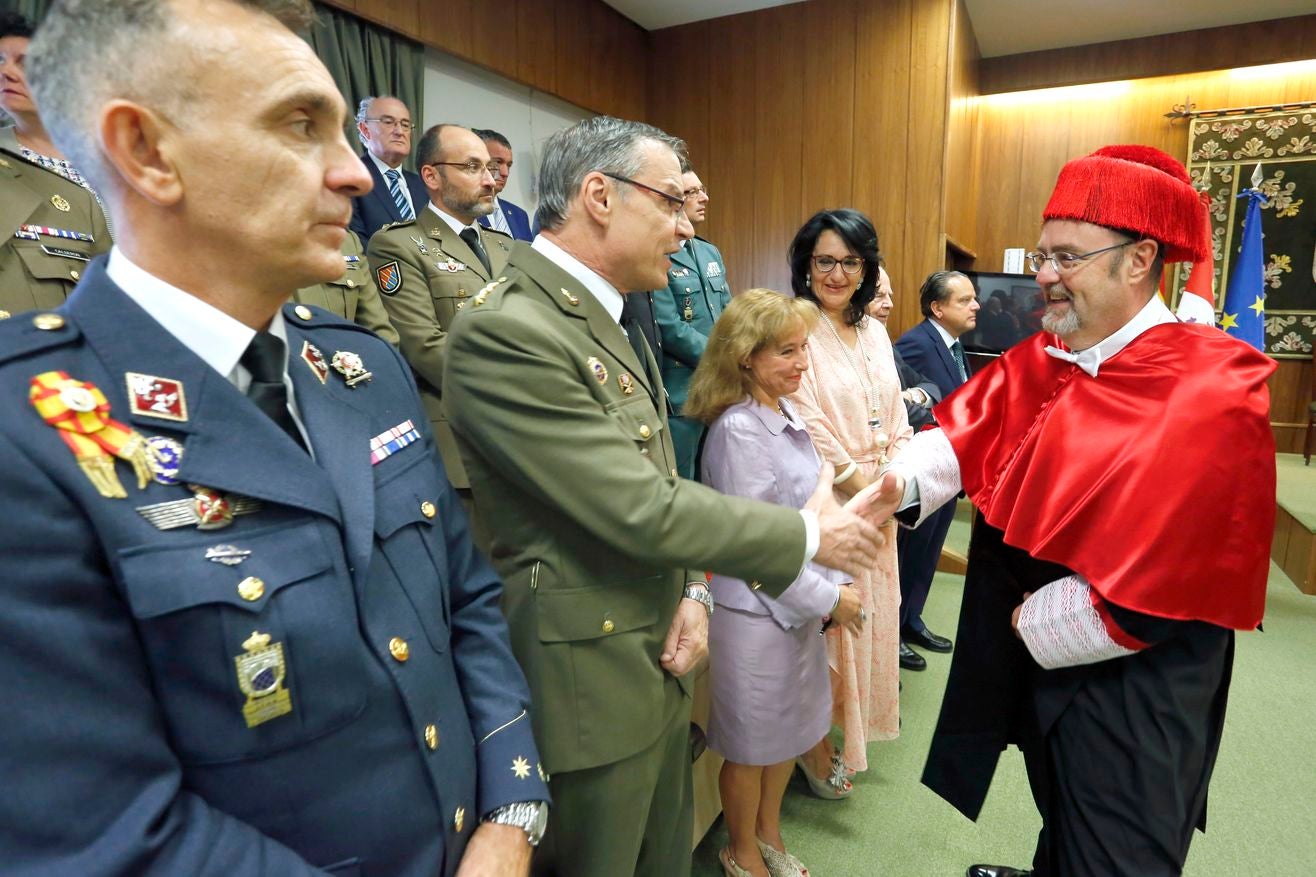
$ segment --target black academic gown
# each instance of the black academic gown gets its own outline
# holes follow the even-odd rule
[[[1033,865],[1036,877],[1157,877],[1181,874],[1194,827],[1205,828],[1206,792],[1220,742],[1233,657],[1234,632],[1208,623],[1168,621],[1107,604],[1116,622],[1130,635],[1154,645],[1131,655],[1088,665],[1052,670],[1041,669],[1012,631],[1010,619],[1023,594],[1072,573],[1062,566],[1037,560],[1003,542],[1001,531],[978,519],[973,532],[955,653],[942,707],[922,781],[971,819],[977,819],[1001,751],[1012,742],[1023,750],[1034,797],[1043,821]]]

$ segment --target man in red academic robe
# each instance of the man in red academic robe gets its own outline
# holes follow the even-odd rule
[[[1274,510],[1275,467],[1266,381],[1275,363],[1212,327],[1177,322],[1156,293],[1163,263],[1204,258],[1208,241],[1202,211],[1183,165],[1157,149],[1116,145],[1066,164],[1046,210],[1037,253],[1028,254],[1046,302],[1042,332],[1019,344],[935,410],[941,429],[921,432],[901,454],[886,494],[903,489],[901,517],[923,519],[962,488],[981,512],[972,537],[956,653],[923,781],[969,817],[977,817],[1001,751],[1011,742],[1020,746],[1043,823],[1031,871],[974,864],[967,877],[1156,877],[1181,874],[1194,827],[1204,827],[1207,788],[1221,737],[1236,631],[1254,629],[1262,619]]]

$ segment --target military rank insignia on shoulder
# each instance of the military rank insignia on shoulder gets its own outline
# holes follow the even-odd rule
[[[508,278],[505,276],[501,276],[480,289],[472,301],[473,305],[478,307],[484,304],[490,294],[496,290],[499,285],[507,282]]]

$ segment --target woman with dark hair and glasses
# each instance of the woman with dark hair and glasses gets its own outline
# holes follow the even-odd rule
[[[842,209],[819,212],[808,220],[794,238],[788,253],[795,296],[816,302],[822,314],[808,341],[809,366],[793,399],[821,456],[835,467],[835,488],[843,501],[870,485],[911,436],[890,341],[882,324],[864,314],[879,280],[877,232],[869,219],[857,210]],[[866,743],[895,738],[899,731],[898,664],[900,598],[894,525],[890,523],[887,542],[878,564],[853,581],[869,620],[860,634],[834,627],[827,633],[835,720],[844,729],[844,752],[836,754],[827,736],[799,761],[814,794],[827,798],[845,797],[851,789],[848,774],[867,769]]]

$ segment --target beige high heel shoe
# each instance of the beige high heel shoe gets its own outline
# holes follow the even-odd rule
[[[778,850],[757,838],[758,847],[771,877],[810,877],[808,869],[795,857],[789,853]]]
[[[718,857],[724,873],[725,877],[754,877],[749,871],[740,867],[735,861],[732,856],[729,848],[723,848],[719,853]]]

